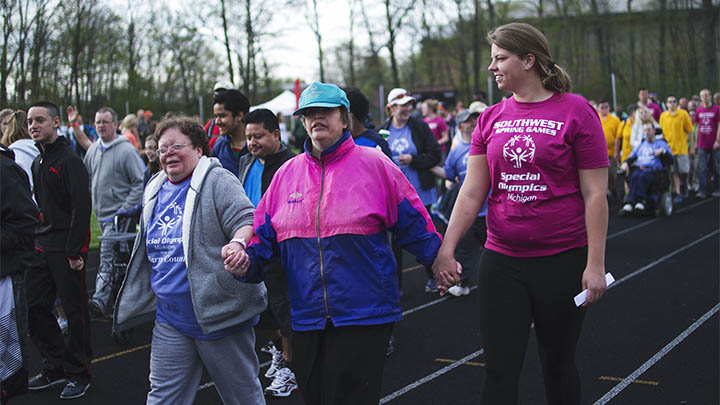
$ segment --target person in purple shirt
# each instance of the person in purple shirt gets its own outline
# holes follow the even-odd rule
[[[657,171],[663,168],[663,159],[670,159],[672,162],[672,153],[669,146],[665,140],[660,139],[656,139],[655,128],[653,124],[648,122],[642,125],[645,138],[630,154],[627,160],[621,165],[621,170],[628,172],[631,165],[635,168],[630,174],[628,182],[629,184],[629,192],[625,198],[626,202],[623,207],[623,212],[630,212],[634,209],[637,213],[645,210],[650,188],[657,177]]]
[[[650,100],[649,93],[647,88],[640,88],[638,94],[638,105],[643,106],[649,109],[652,113],[653,119],[657,122],[659,122],[660,116],[662,114],[662,110],[660,106],[654,103]]]
[[[585,99],[570,92],[572,84],[567,72],[552,60],[546,37],[536,28],[524,23],[511,23],[494,29],[487,35],[491,46],[491,63],[488,67],[500,89],[513,95],[483,112],[473,133],[466,177],[457,199],[444,240],[433,268],[440,290],[446,290],[461,281],[461,267],[453,256],[457,245],[474,222],[490,189],[487,217],[487,241],[480,261],[479,304],[482,335],[486,356],[487,377],[482,395],[483,404],[518,403],[518,383],[533,322],[543,368],[547,403],[580,404],[580,376],[575,363],[575,353],[586,309],[574,306],[573,297],[583,289],[588,289],[588,305],[598,301],[606,289],[604,259],[608,217],[606,196],[608,159],[606,142],[598,114]]]

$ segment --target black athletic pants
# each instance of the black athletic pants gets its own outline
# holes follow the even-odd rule
[[[487,378],[483,393],[483,404],[489,405],[506,404],[518,404],[518,383],[525,355],[531,324],[534,322],[548,403],[555,405],[580,404],[580,379],[575,363],[575,351],[586,309],[576,307],[572,298],[581,291],[582,274],[586,265],[587,247],[573,249],[551,256],[528,258],[511,257],[486,249],[481,258],[479,289],[481,314],[482,334],[486,356]]]
[[[328,320],[328,325],[324,330],[300,332],[293,331],[293,367],[299,387],[308,405],[377,405],[379,401],[386,350],[393,324],[348,326],[333,327]]]
[[[29,330],[32,341],[40,352],[43,360],[43,370],[53,376],[64,376],[85,382],[90,379],[89,365],[91,356],[89,315],[87,305],[88,299],[85,280],[85,269],[78,271],[70,269],[66,255],[62,253],[36,251],[32,265],[27,272],[27,287]],[[68,320],[68,344],[65,343],[56,319],[51,312],[57,294],[60,298]]]

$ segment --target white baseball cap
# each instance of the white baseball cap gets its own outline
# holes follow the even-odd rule
[[[416,102],[416,99],[409,94],[405,89],[399,88],[394,88],[389,92],[388,97],[388,106],[397,105],[404,105],[410,102]]]
[[[232,82],[226,80],[223,80],[216,82],[213,88],[213,91],[217,91],[221,89],[228,90],[232,90],[236,89],[236,88]]]

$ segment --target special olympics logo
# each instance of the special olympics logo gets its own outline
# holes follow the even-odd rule
[[[397,154],[402,154],[406,152],[409,148],[409,143],[407,139],[403,138],[399,138],[391,142],[390,147],[392,151],[393,152]]]
[[[503,147],[503,158],[507,161],[512,161],[515,168],[521,168],[524,163],[530,163],[534,158],[535,151],[536,149],[535,144],[531,136],[527,135],[515,135],[509,139]]]

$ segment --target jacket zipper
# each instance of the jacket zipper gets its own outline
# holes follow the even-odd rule
[[[324,304],[326,315],[326,319],[330,319],[328,303],[327,296],[327,291],[325,279],[324,275],[324,271],[323,254],[321,246],[320,225],[320,209],[324,188],[324,172],[325,174],[323,159],[319,159],[321,167],[321,185],[320,194],[316,209],[316,227],[318,246],[320,262],[320,272],[323,291],[323,296]]]

